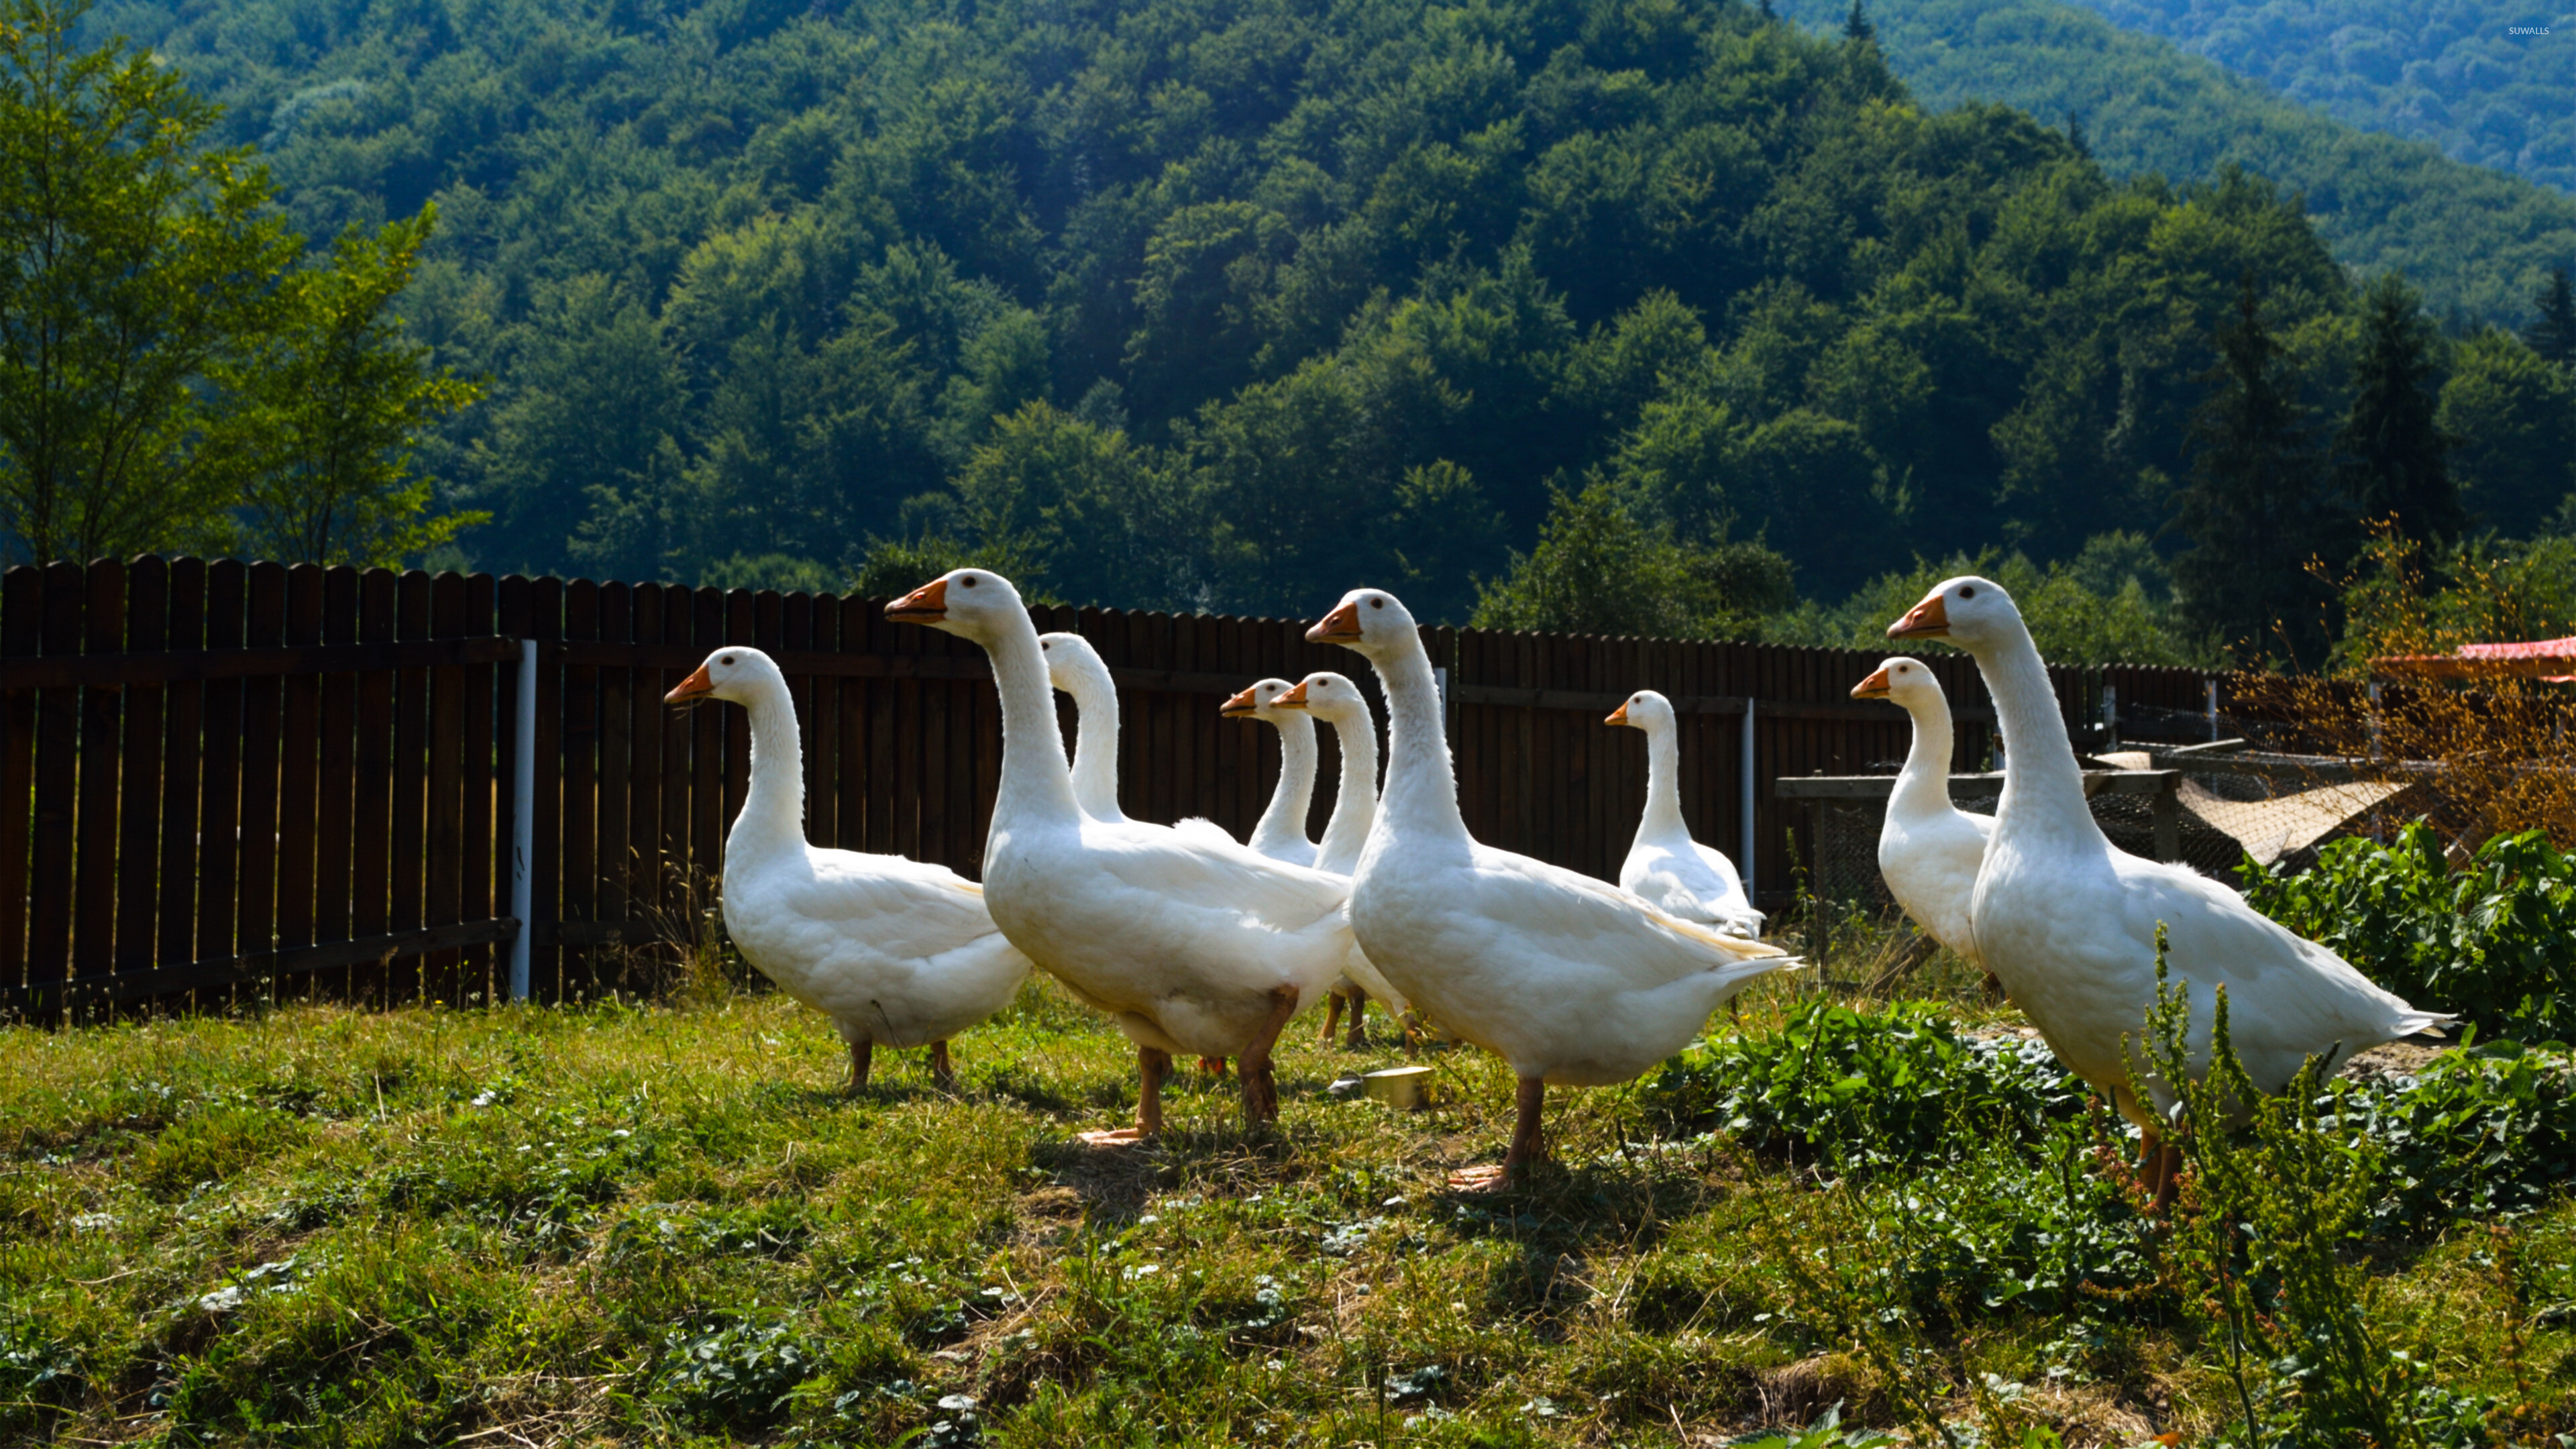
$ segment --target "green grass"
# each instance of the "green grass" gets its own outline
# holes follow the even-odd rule
[[[371,1013],[303,1006],[252,1017],[0,1032],[0,1441],[310,1444],[598,1443],[1546,1445],[1709,1444],[1846,1405],[1846,1422],[1896,1426],[1914,1402],[2007,1444],[2041,1424],[2075,1445],[2206,1434],[2234,1402],[2181,1283],[2153,1284],[2158,1241],[2068,1137],[1994,1137],[1944,1163],[1861,1179],[1675,1124],[1648,1086],[1552,1095],[1549,1128],[1559,1165],[1521,1192],[1486,1200],[1446,1191],[1446,1169],[1498,1159],[1508,1130],[1509,1075],[1479,1053],[1433,1049],[1444,1105],[1410,1117],[1326,1095],[1331,1078],[1401,1059],[1318,1048],[1304,1019],[1280,1059],[1283,1121],[1264,1138],[1238,1130],[1234,1091],[1182,1070],[1165,1140],[1151,1151],[1087,1152],[1070,1134],[1127,1120],[1133,1064],[1125,1041],[1042,982],[1003,1019],[958,1040],[959,1091],[935,1091],[918,1053],[880,1054],[878,1084],[853,1100],[836,1093],[843,1056],[821,1020],[772,995],[719,997],[694,1005]],[[2463,1221],[2364,1253],[2382,1329],[2460,1394],[2492,1394],[2529,1434],[2576,1428],[2570,1209],[2563,1197],[2509,1222]],[[2141,1288],[2000,1293],[2013,1248],[1957,1266],[2026,1208],[2033,1221],[2114,1221]],[[2012,1024],[1951,961],[1908,978],[1967,1026]],[[1807,986],[1771,984],[1712,1033],[1775,1037]]]

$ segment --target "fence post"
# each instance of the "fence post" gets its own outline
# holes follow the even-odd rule
[[[509,974],[509,994],[512,1001],[525,1001],[530,994],[533,896],[532,861],[533,851],[538,644],[534,639],[522,637],[515,719],[512,912],[520,924],[512,940]]]
[[[1744,723],[1740,741],[1740,872],[1747,902],[1755,900],[1756,880],[1756,787],[1755,700],[1748,694],[1745,702]]]

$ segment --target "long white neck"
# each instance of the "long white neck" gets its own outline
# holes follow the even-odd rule
[[[1689,834],[1682,814],[1678,784],[1678,729],[1673,719],[1656,717],[1647,724],[1649,770],[1647,797],[1638,833],[1640,839],[1661,839]]]
[[[1953,721],[1945,698],[1935,689],[1927,697],[1911,694],[1899,702],[1911,716],[1913,731],[1908,756],[1890,795],[1889,812],[1903,818],[1919,818],[1943,814],[1953,808],[1949,791],[1949,775],[1954,752]]]
[[[995,679],[1002,712],[1003,754],[991,828],[997,834],[1019,823],[1076,822],[1080,816],[1053,701],[1053,693],[1036,630],[1024,612],[1015,610],[984,643]]]
[[[1278,729],[1282,753],[1281,773],[1273,795],[1246,843],[1255,853],[1270,854],[1273,848],[1289,844],[1312,846],[1305,833],[1316,778],[1317,752],[1312,718],[1304,713],[1288,709],[1266,719]]]
[[[1373,718],[1365,703],[1324,718],[1333,726],[1342,761],[1335,805],[1320,844],[1316,868],[1335,874],[1352,874],[1376,817],[1378,751]]]
[[[1389,702],[1389,758],[1384,793],[1373,838],[1382,839],[1396,834],[1447,837],[1463,843],[1470,839],[1459,810],[1453,763],[1446,740],[1438,692],[1430,662],[1417,636],[1388,651],[1387,657],[1373,659]]]
[[[803,831],[804,794],[801,763],[801,739],[792,696],[783,678],[754,678],[751,696],[746,702],[751,749],[748,787],[743,805],[727,837],[726,865],[784,849],[802,849],[806,843]]]
[[[1064,683],[1077,708],[1077,734],[1072,766],[1072,789],[1081,812],[1095,819],[1112,822],[1124,819],[1118,800],[1117,753],[1121,724],[1115,688],[1085,673],[1070,675]]]
[[[1996,707],[1999,726],[2008,749],[2006,776],[1997,811],[1997,830],[2057,830],[2077,839],[2103,840],[2086,804],[2081,774],[2044,663],[2025,629],[2016,624],[2007,638],[1998,644],[1972,650]]]

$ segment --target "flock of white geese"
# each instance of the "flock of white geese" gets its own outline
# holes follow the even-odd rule
[[[945,1081],[948,1040],[1010,1004],[1032,967],[1046,971],[1135,1042],[1141,1083],[1133,1127],[1083,1136],[1097,1146],[1149,1139],[1161,1129],[1160,1088],[1176,1053],[1235,1063],[1248,1123],[1278,1112],[1271,1054],[1286,1024],[1311,1006],[1375,999],[1504,1058],[1518,1079],[1515,1128],[1503,1162],[1452,1175],[1458,1187],[1494,1186],[1541,1158],[1544,1087],[1609,1085],[1635,1078],[1697,1037],[1714,1009],[1761,975],[1799,963],[1769,942],[1728,858],[1692,840],[1680,814],[1674,715],[1662,695],[1640,691],[1608,720],[1649,735],[1649,801],[1618,886],[1477,842],[1464,826],[1431,663],[1412,615],[1385,590],[1354,589],[1306,637],[1357,651],[1378,673],[1389,713],[1383,796],[1372,708],[1352,680],[1332,672],[1253,684],[1223,708],[1277,727],[1284,757],[1278,790],[1247,842],[1202,819],[1169,826],[1128,819],[1116,799],[1117,699],[1108,668],[1080,636],[1038,633],[1014,585],[986,568],[958,568],[888,606],[887,616],[969,638],[987,651],[1002,705],[1003,758],[980,883],[907,858],[814,848],[804,837],[802,762],[793,699],[777,663],[750,647],[718,648],[667,700],[727,699],[750,713],[750,789],[728,838],[720,885],[724,921],[742,956],[795,999],[829,1017],[849,1047],[853,1089],[866,1083],[873,1048],[926,1046]],[[2006,591],[1979,577],[1947,580],[1887,631],[1892,638],[1943,637],[1975,656],[2012,746],[1996,815],[1960,813],[1949,801],[1950,714],[1930,669],[1895,657],[1852,692],[1901,704],[1914,719],[1914,743],[1889,805],[1879,856],[1894,896],[1931,935],[1989,972],[2063,1060],[2142,1129],[2153,1186],[2169,1191],[2175,1152],[2157,1136],[2172,1090],[2148,1075],[2148,1102],[2132,1094],[2129,1066],[2155,994],[2155,931],[2167,930],[2172,975],[2201,992],[2226,988],[2234,1047],[2259,1087],[2277,1091],[2311,1055],[2332,1061],[2451,1020],[2410,1006],[2197,873],[2123,853],[2098,830],[2041,658]],[[1337,732],[1343,779],[1322,841],[1304,835],[1316,770],[1315,719]],[[1052,691],[1074,699],[1079,747],[1068,760]],[[2194,1015],[2192,1046],[2205,1067],[2210,1013]]]

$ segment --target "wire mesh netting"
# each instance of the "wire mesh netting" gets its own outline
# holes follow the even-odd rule
[[[1876,860],[1885,807],[1884,799],[1830,799],[1810,802],[1814,851],[1810,890],[1822,900],[1872,910],[1895,909]],[[2234,869],[2246,853],[2245,843],[2196,815],[2187,798],[2180,813],[2179,861],[2234,887]],[[2143,858],[2156,858],[2153,796],[2104,794],[2095,795],[2087,802],[2096,821],[2115,846]],[[2218,775],[2194,777],[2223,798],[2256,801],[2273,799],[2274,783],[2255,776]],[[1952,801],[1961,811],[1992,816],[1999,801],[2000,785],[1983,786],[1953,782]]]

